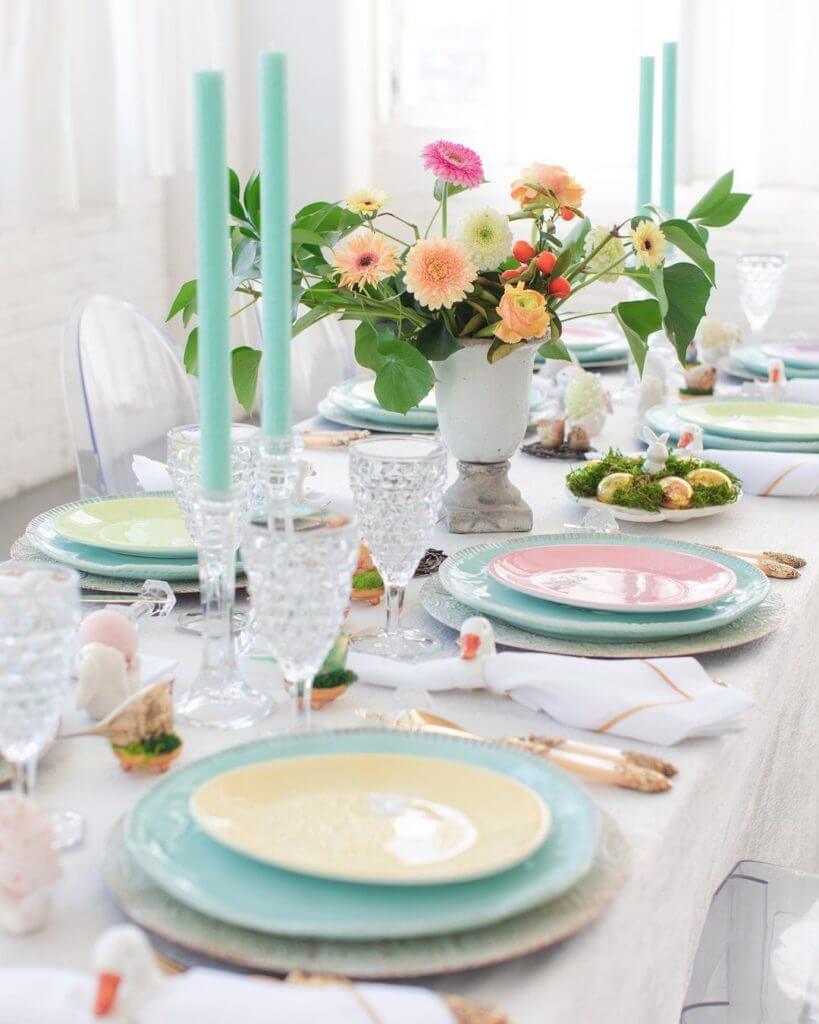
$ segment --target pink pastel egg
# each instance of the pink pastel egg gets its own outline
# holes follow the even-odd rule
[[[99,643],[120,650],[130,668],[138,647],[138,636],[135,623],[124,615],[112,610],[102,609],[89,614],[81,623],[78,634],[79,647],[92,643]]]

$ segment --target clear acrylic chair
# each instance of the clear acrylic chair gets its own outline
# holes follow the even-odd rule
[[[81,498],[137,490],[131,464],[134,453],[165,461],[166,435],[170,428],[199,420],[194,391],[172,339],[134,306],[102,294],[82,300],[74,309],[65,328],[62,352],[62,368],[65,402],[75,449]]]
[[[686,998],[680,1018],[681,1024],[819,1024],[819,876],[752,861],[739,862],[715,894],[702,933]]]

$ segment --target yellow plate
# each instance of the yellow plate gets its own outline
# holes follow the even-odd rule
[[[196,550],[184,524],[180,509],[173,497],[155,497],[147,495],[125,498],[95,499],[76,505],[54,519],[52,525],[57,534],[64,539],[92,547],[133,555],[148,557],[196,557]]]
[[[191,811],[198,824],[211,838],[236,851],[275,866],[315,876],[355,882],[406,885],[465,881],[503,871],[525,860],[546,839],[551,823],[550,811],[538,795],[525,786],[498,773],[464,763],[433,758],[385,754],[347,754],[290,758],[252,765],[219,775],[202,785],[191,797]]]

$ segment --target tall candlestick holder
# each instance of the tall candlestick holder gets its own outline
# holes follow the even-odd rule
[[[275,706],[271,696],[254,688],[242,677],[237,665],[233,618],[236,580],[236,553],[238,545],[239,511],[231,495],[207,496],[201,494],[194,511],[197,523],[200,590],[202,613],[202,658],[198,676],[177,703],[177,712],[192,724],[223,729],[237,729],[252,726],[266,717]]]
[[[258,493],[257,502],[264,510],[268,523],[281,520],[292,525],[294,502],[294,497],[300,490],[309,468],[302,456],[302,440],[291,432],[283,435],[266,435],[260,432],[258,439],[257,485]]]

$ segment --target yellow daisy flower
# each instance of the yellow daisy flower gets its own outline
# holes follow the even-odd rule
[[[639,222],[636,228],[631,229],[630,233],[635,249],[635,259],[636,267],[645,267],[653,270],[662,264],[667,246],[666,238],[660,227],[651,220],[646,219]]]
[[[376,214],[387,202],[389,197],[386,192],[376,189],[362,189],[351,192],[345,199],[345,205],[353,212],[365,214]]]

